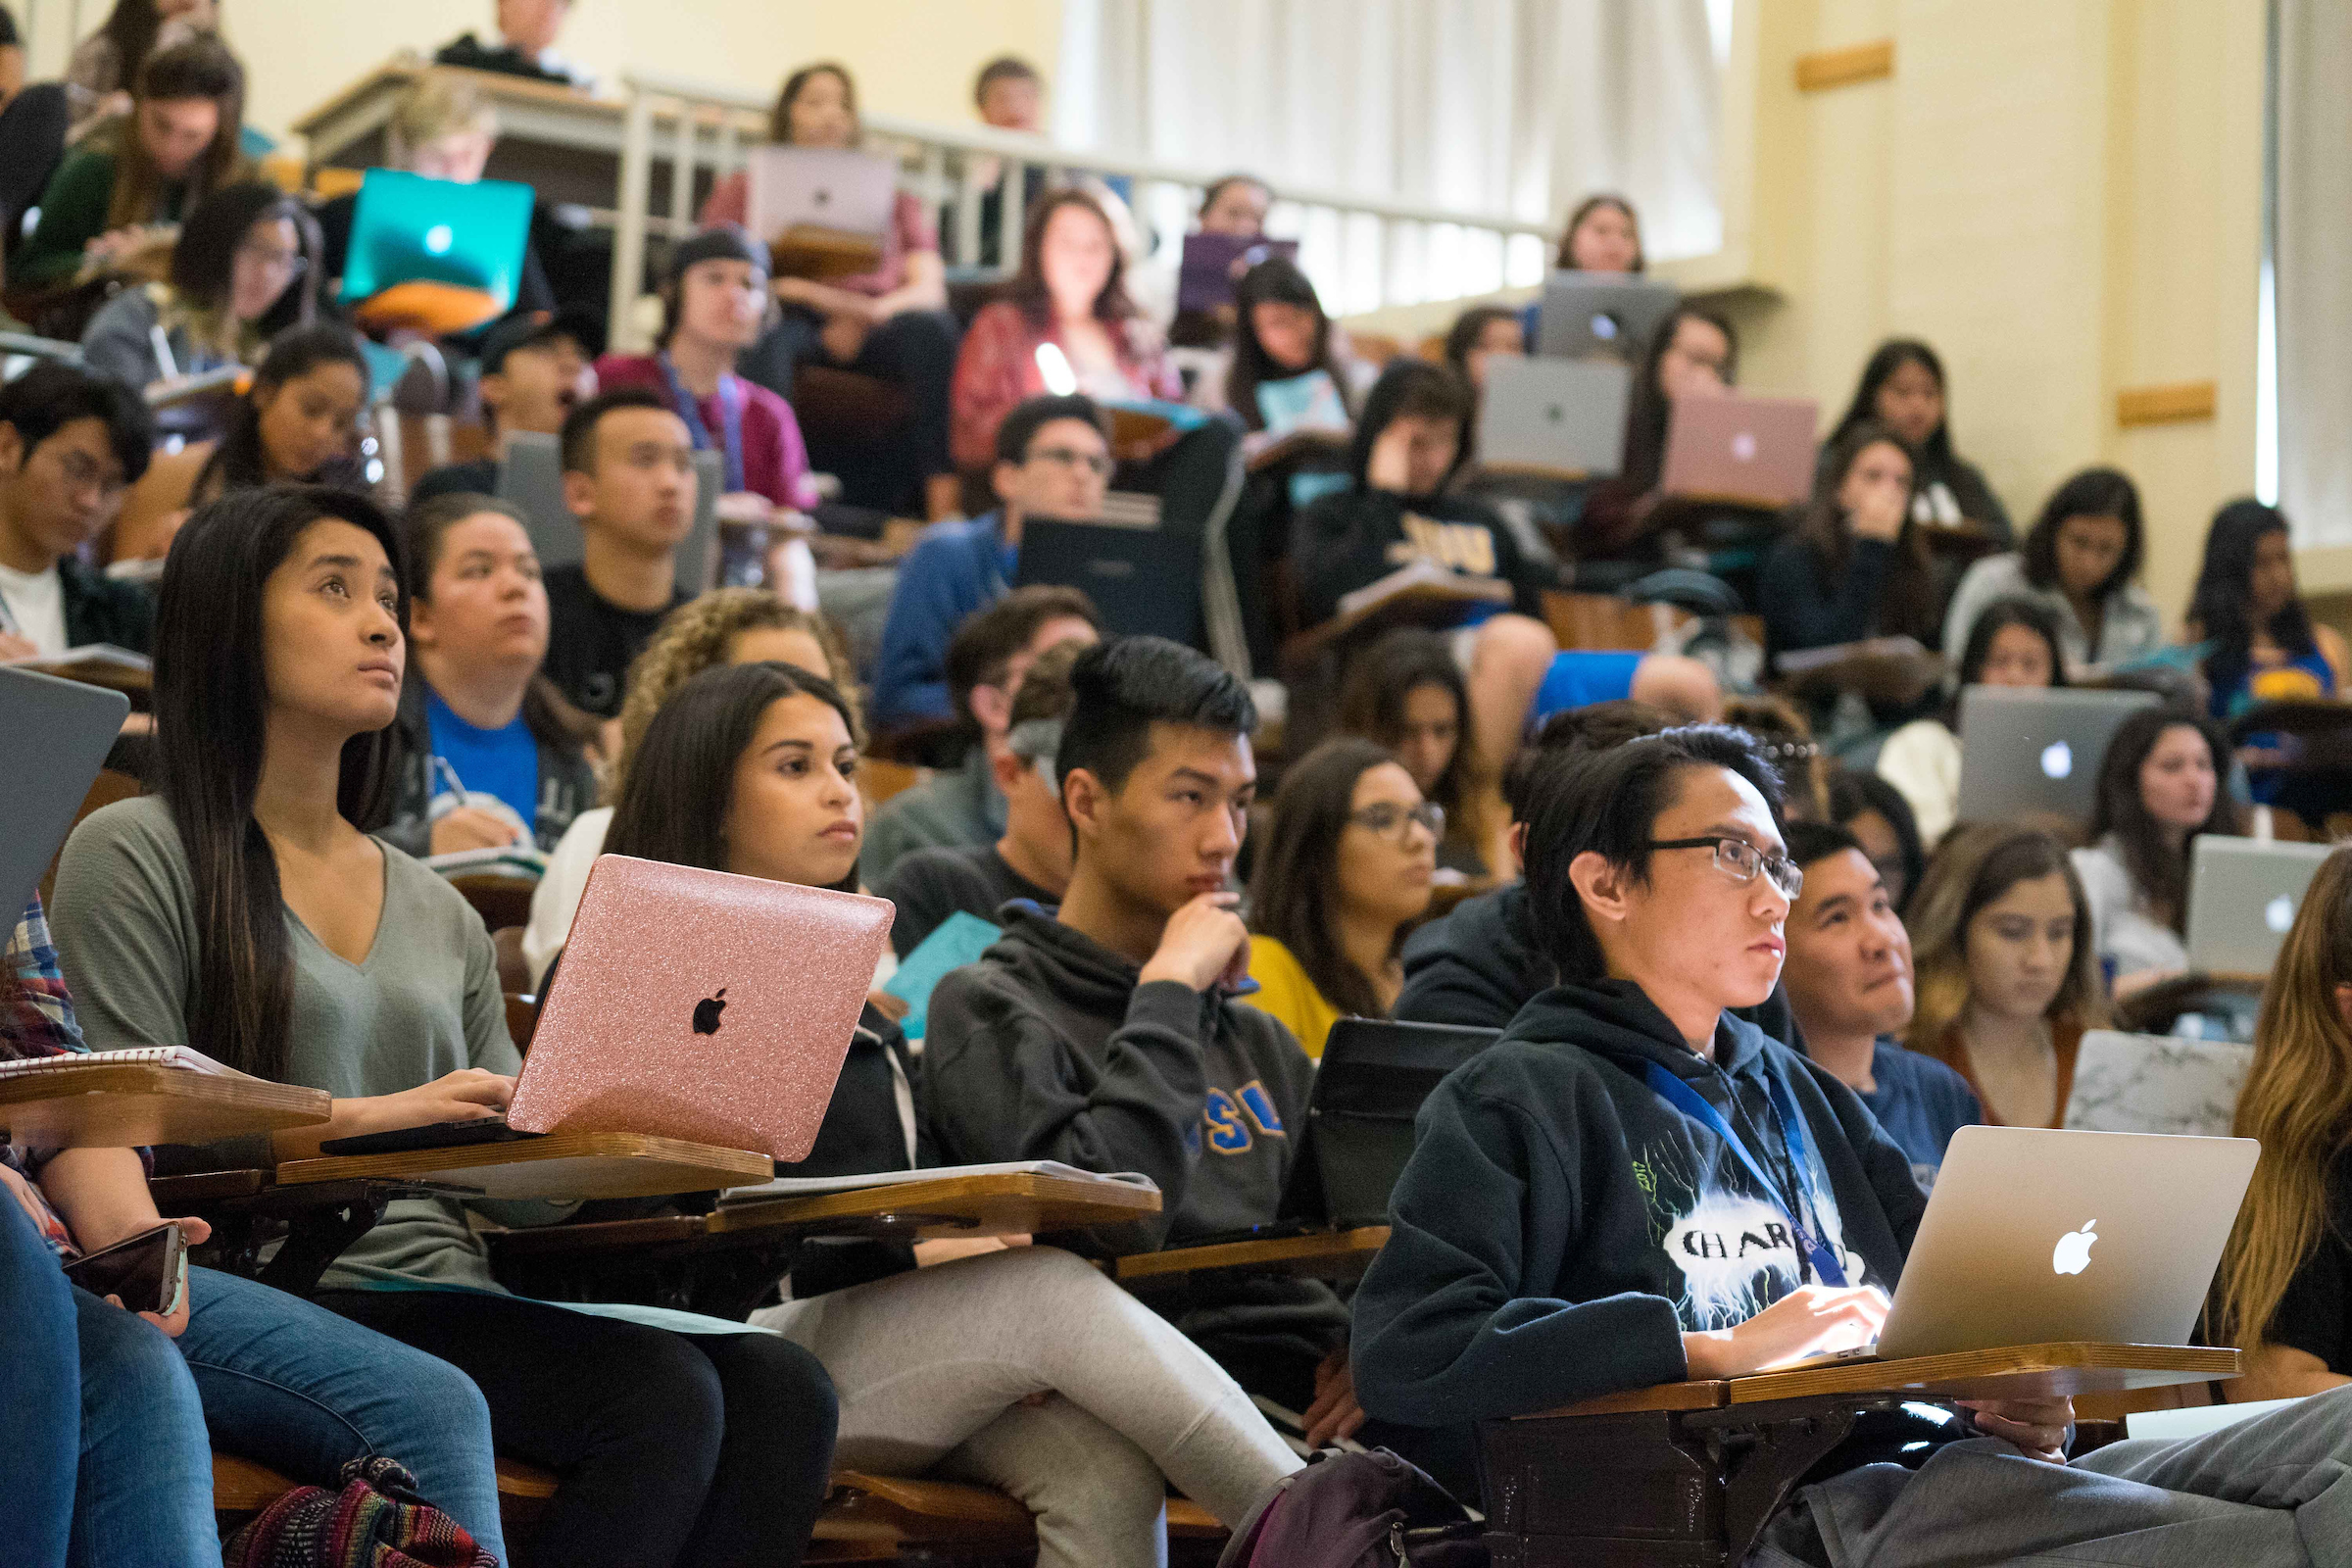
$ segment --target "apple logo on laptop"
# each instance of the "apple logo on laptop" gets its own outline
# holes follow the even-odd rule
[[[1545,412],[1548,422],[1555,424],[1564,423],[1565,414],[1564,406],[1556,401],[1547,405]]]
[[[2264,916],[2267,927],[2275,934],[2284,935],[2291,929],[2295,911],[2291,896],[2281,894],[2268,903],[2265,907]]]
[[[1732,456],[1737,460],[1743,463],[1753,461],[1756,455],[1757,447],[1756,439],[1752,432],[1741,430],[1734,435],[1731,445]]]
[[[725,987],[721,987],[713,996],[702,1000],[695,1005],[692,1015],[692,1030],[699,1035],[714,1035],[720,1026],[720,1015],[725,1005]]]
[[[2062,780],[2071,775],[2074,760],[2070,745],[2065,740],[2057,740],[2044,749],[2040,757],[2040,765],[2045,775],[2052,780]]]
[[[2087,1222],[2081,1230],[2064,1234],[2058,1241],[2053,1252],[2052,1266],[2055,1273],[2063,1275],[2078,1275],[2086,1269],[2090,1260],[2090,1250],[2097,1238],[2094,1232],[2094,1219]]]
[[[821,208],[827,206],[830,200],[830,193],[828,188],[818,187],[812,192],[812,205]]]
[[[436,256],[447,255],[454,243],[454,232],[451,225],[444,223],[430,225],[423,236],[422,243],[427,253]]]

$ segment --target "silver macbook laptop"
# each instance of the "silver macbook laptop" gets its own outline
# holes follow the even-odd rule
[[[128,699],[120,692],[24,670],[0,668],[0,735],[12,738],[0,747],[0,800],[7,801],[7,827],[0,834],[0,945],[14,929],[74,821],[128,711]]]
[[[2310,881],[2336,847],[2328,845],[2260,841],[2204,834],[2193,840],[2186,930],[2190,966],[2208,973],[2268,975],[2293,923]]]
[[[812,227],[880,240],[888,232],[895,201],[897,169],[889,159],[854,150],[772,145],[756,148],[749,156],[748,227],[761,241],[771,241],[794,227]]]
[[[2227,1137],[2231,1130],[2235,1102],[2252,1061],[2252,1046],[2230,1042],[2097,1030],[2085,1033],[2080,1044],[2072,1086],[2063,1120],[2069,1130]]]
[[[1954,1134],[1876,1347],[1882,1360],[2062,1341],[2180,1346],[2188,1342],[2260,1151],[2253,1140],[1970,1125]]]
[[[1530,471],[1573,477],[1613,475],[1619,467],[1633,369],[1622,364],[1596,359],[1497,358],[1489,362],[1476,437],[1480,464],[1489,469]]]
[[[1677,397],[1673,403],[1659,487],[1666,496],[1749,508],[1778,509],[1803,499],[1811,490],[1818,406],[1810,400],[1753,397],[1736,393]]]
[[[1679,303],[1679,293],[1672,285],[1629,274],[1556,270],[1546,279],[1540,309],[1537,352],[1545,357],[1609,358],[1632,366],[1642,360],[1651,334]]]
[[[582,559],[585,544],[577,521],[565,504],[558,436],[517,430],[508,439],[499,471],[498,498],[517,506],[530,518],[528,532],[543,568],[573,564]],[[724,486],[721,455],[715,451],[695,452],[697,494],[692,525],[675,556],[675,580],[680,591],[691,596],[706,592],[715,581],[720,558],[716,502]]]
[[[1957,818],[1961,822],[1996,821],[2038,810],[2087,820],[2094,803],[2097,775],[2113,733],[2130,714],[2160,700],[2148,692],[1978,686],[1962,690],[1959,713],[1963,744]]]

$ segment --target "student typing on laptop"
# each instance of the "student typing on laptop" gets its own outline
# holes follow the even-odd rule
[[[1532,810],[1528,868],[1542,933],[1565,980],[1519,1014],[1503,1039],[1446,1080],[1422,1108],[1416,1150],[1393,1199],[1393,1234],[1356,1296],[1354,1350],[1364,1404],[1376,1416],[1420,1423],[1508,1417],[1690,1377],[1727,1377],[1873,1338],[1926,1205],[1905,1157],[1846,1086],[1726,1012],[1763,1000],[1781,971],[1784,924],[1801,877],[1783,853],[1776,774],[1749,739],[1704,727],[1628,743],[1549,781]],[[1915,1469],[1873,1463],[1805,1486],[1768,1527],[1757,1562],[1895,1565],[2029,1559],[2096,1542],[2102,1563],[2337,1561],[2319,1542],[2352,1501],[2344,1468],[2352,1396],[2339,1395],[2199,1441],[2121,1444],[2067,1464],[2068,1398],[1961,1401],[1966,1423],[1916,1422],[1926,1456]]]
[[[1099,1271],[1059,1249],[987,1241],[820,1249],[817,1264],[795,1269],[787,1303],[753,1315],[823,1361],[841,1400],[838,1465],[894,1474],[931,1473],[1004,1488],[1037,1514],[1043,1565],[1149,1568],[1165,1559],[1162,1507],[1168,1482],[1232,1526],[1298,1462],[1229,1377],[1170,1325]],[[762,663],[707,669],[677,691],[655,717],[638,751],[607,843],[614,853],[816,888],[854,885],[863,815],[848,704],[830,683],[784,664]],[[808,1158],[782,1174],[823,1176],[907,1169],[919,1164],[917,1117],[904,1037],[868,1003]]]
[[[380,812],[390,781],[389,734],[405,665],[408,594],[392,524],[368,499],[340,490],[281,487],[239,493],[199,511],[176,541],[158,604],[156,690],[162,792],[92,814],[74,834],[61,866],[54,921],[87,1040],[101,1050],[190,1042],[243,1072],[327,1090],[334,1098],[328,1123],[214,1147],[211,1162],[255,1167],[317,1154],[320,1141],[485,1115],[508,1103],[520,1059],[507,1032],[494,953],[479,918],[446,881],[356,826]],[[820,1365],[798,1348],[766,1336],[672,1332],[510,1297],[490,1273],[486,1245],[456,1199],[402,1199],[327,1271],[317,1298],[336,1313],[456,1364],[483,1389],[498,1452],[560,1470],[564,1479],[520,1564],[797,1563],[826,1491],[835,1398]],[[488,1205],[506,1222],[544,1222],[562,1211],[539,1204]]]
[[[1094,1239],[1108,1250],[1149,1250],[1274,1220],[1314,1067],[1278,1021],[1234,1000],[1249,958],[1249,938],[1228,887],[1257,777],[1249,737],[1257,716],[1244,686],[1204,657],[1158,639],[1125,638],[1087,653],[1072,673],[1076,697],[1055,764],[1077,845],[1072,880],[1057,914],[1011,909],[1005,935],[976,964],[949,973],[930,997],[924,1066],[926,1114],[946,1161],[1054,1158],[1098,1171],[1142,1171],[1162,1188],[1162,1213]],[[1309,1281],[1243,1279],[1192,1290],[1173,1319],[1246,1387],[1297,1411],[1325,1414],[1313,1442],[1352,1426],[1342,1345],[1346,1312],[1328,1287]]]

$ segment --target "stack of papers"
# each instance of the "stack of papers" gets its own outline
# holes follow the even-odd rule
[[[26,1077],[73,1073],[125,1065],[155,1065],[229,1078],[250,1078],[188,1047],[174,1046],[87,1053],[0,1061],[0,1082]]]
[[[1135,1187],[1157,1192],[1156,1184],[1149,1176],[1133,1172],[1102,1174],[1087,1171],[1054,1160],[989,1163],[828,1177],[780,1177],[764,1184],[729,1189],[721,1195],[722,1205],[966,1177],[1007,1174],[1038,1174],[1063,1179]]]

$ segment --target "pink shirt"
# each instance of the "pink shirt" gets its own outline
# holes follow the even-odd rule
[[[1038,329],[1014,303],[999,300],[978,312],[962,340],[952,385],[953,456],[959,468],[985,467],[994,462],[997,428],[1017,403],[1047,391],[1034,358],[1040,343],[1058,342],[1056,332]],[[1111,327],[1126,398],[1183,401],[1182,379],[1161,349],[1138,347],[1146,334],[1139,321],[1123,332]]]
[[[874,297],[892,293],[906,282],[906,257],[918,252],[937,252],[938,244],[935,227],[921,202],[909,192],[897,192],[891,223],[883,236],[880,262],[868,272],[826,280],[830,286]],[[704,226],[723,222],[742,224],[748,222],[748,174],[740,170],[718,181],[707,199],[697,221]]]
[[[738,376],[736,381],[746,395],[743,416],[743,468],[747,488],[777,505],[808,511],[818,504],[805,444],[795,414],[787,403],[770,390]],[[668,384],[655,356],[608,355],[596,362],[600,389],[638,385],[667,396]],[[719,398],[714,395],[697,400],[704,426],[714,441],[724,441],[725,421]]]

